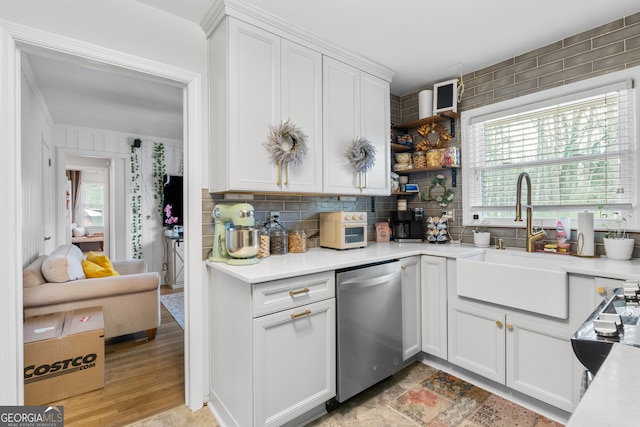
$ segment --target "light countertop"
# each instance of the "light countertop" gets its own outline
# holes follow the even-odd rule
[[[468,244],[398,243],[394,242],[382,243],[369,242],[367,247],[340,251],[332,249],[314,248],[305,253],[291,253],[284,255],[273,255],[262,260],[257,264],[246,266],[234,266],[223,263],[206,261],[209,267],[226,273],[248,283],[257,283],[301,275],[351,267],[417,255],[430,255],[451,258],[460,258],[476,255],[496,248],[478,248]],[[605,257],[595,258],[583,258],[565,255],[535,253],[539,257],[562,257],[566,262],[562,267],[567,273],[624,280],[628,279],[640,280],[640,259],[624,261],[610,260]],[[506,251],[516,251],[524,253],[524,249],[507,248]]]
[[[640,348],[614,343],[610,352],[565,427],[597,427],[637,425],[637,415],[635,409],[640,396],[640,373],[637,368],[640,357]]]
[[[486,249],[480,249],[470,245],[447,244],[411,243],[398,243],[394,242],[382,243],[369,242],[367,247],[357,249],[339,250],[320,248],[313,248],[304,253],[291,253],[284,255],[273,255],[263,259],[257,264],[245,266],[234,266],[223,263],[207,261],[207,265],[211,268],[223,271],[230,275],[249,283],[257,283],[301,275],[351,267],[417,255],[431,255],[443,257],[456,258],[481,253]]]

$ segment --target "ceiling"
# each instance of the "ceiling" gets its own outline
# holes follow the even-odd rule
[[[300,0],[243,0],[326,40],[395,70],[396,74],[391,84],[391,93],[401,96],[510,58],[640,11],[638,0],[618,0],[611,2],[596,0],[539,0],[535,2],[515,2],[511,0],[460,0],[448,6],[444,3],[424,0],[395,0],[389,3],[378,0],[307,0],[302,7]],[[38,85],[48,107],[54,123],[95,128],[182,140],[182,89],[128,74],[30,53],[29,58]],[[199,25],[215,0],[136,0]]]

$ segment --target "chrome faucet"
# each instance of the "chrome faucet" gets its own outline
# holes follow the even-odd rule
[[[534,233],[532,223],[532,213],[531,190],[531,182],[529,174],[526,172],[521,172],[517,181],[517,187],[516,216],[515,221],[520,222],[522,221],[521,214],[522,216],[521,199],[521,187],[523,178],[525,178],[527,189],[527,197],[526,212],[527,216],[526,227],[527,236],[526,241],[526,252],[535,252],[534,243],[547,235],[543,228],[535,232]]]

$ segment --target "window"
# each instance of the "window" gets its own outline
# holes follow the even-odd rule
[[[103,214],[105,202],[105,175],[102,171],[84,170],[82,173],[82,177],[79,194],[79,203],[77,217],[79,226],[86,227],[90,229],[103,229],[105,224]]]
[[[527,172],[531,179],[532,189],[531,196],[535,221],[546,219],[545,226],[555,225],[555,219],[559,217],[576,218],[578,212],[588,210],[596,213],[601,205],[605,211],[632,212],[637,198],[635,111],[635,93],[630,80],[571,93],[564,93],[547,99],[530,102],[527,97],[502,103],[463,113],[463,170],[464,184],[463,191],[465,223],[469,224],[474,214],[496,225],[514,225],[517,183],[520,172]],[[523,184],[522,204],[526,204],[526,190]],[[553,90],[544,92],[547,97]]]

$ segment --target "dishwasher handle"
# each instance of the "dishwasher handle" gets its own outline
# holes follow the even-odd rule
[[[384,276],[382,276],[369,279],[364,279],[355,278],[348,280],[339,283],[339,288],[347,290],[355,290],[384,284],[400,278],[400,271],[398,271]]]

